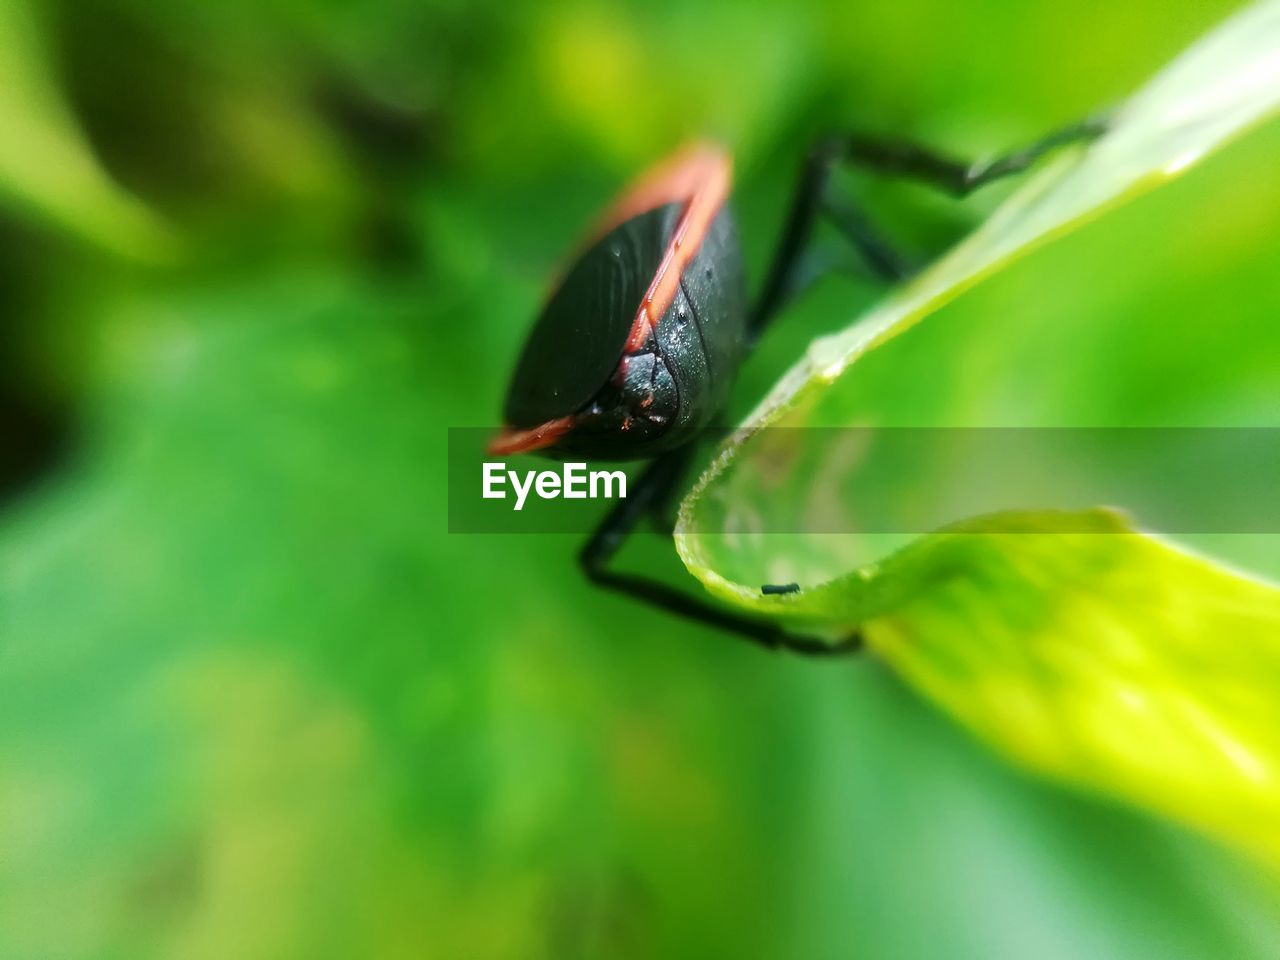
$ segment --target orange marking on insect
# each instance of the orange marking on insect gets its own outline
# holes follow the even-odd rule
[[[589,235],[588,245],[596,242],[626,220],[665,204],[690,201],[722,167],[726,182],[732,164],[727,152],[718,146],[705,141],[695,141],[684,146],[636,178],[597,221]]]
[[[695,144],[679,154],[667,170],[668,185],[693,189],[685,198],[685,206],[663,258],[637,312],[624,349],[633,351],[641,348],[675,297],[684,269],[697,253],[709,227],[727,198],[731,181],[731,158],[723,149],[709,144]],[[645,195],[650,199],[656,191]]]
[[[490,442],[487,449],[490,454],[504,455],[528,452],[552,446],[574,426],[575,419],[572,415],[551,420],[532,428],[522,429],[504,426]]]

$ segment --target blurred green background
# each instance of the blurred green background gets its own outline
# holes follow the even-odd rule
[[[714,135],[733,147],[748,262],[758,277],[807,139],[835,125],[912,136],[969,156],[998,150],[1117,101],[1233,7],[1203,0],[983,3],[554,3],[4,0],[0,10],[0,958],[545,957],[1232,958],[1280,956],[1280,892],[1251,865],[1178,828],[1026,778],[977,747],[873,662],[807,663],[768,655],[583,587],[569,537],[447,535],[446,427],[494,425],[507,375],[550,275],[591,215],[627,177],[690,135]],[[933,410],[953,390],[967,423],[1274,424],[1280,135],[1268,127],[1174,184],[1010,269],[907,337],[897,369],[879,365],[858,382],[890,405]],[[812,336],[845,324],[880,292],[854,275],[815,288],[747,366],[734,404],[745,411]],[[912,249],[934,249],[993,205],[1000,190],[958,206],[905,190],[884,192]],[[626,554],[686,580],[666,538],[653,537]]]

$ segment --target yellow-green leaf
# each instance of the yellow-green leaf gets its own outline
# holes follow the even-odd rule
[[[1280,594],[1273,585],[1184,552],[1169,542],[1133,531],[1121,515],[1102,511],[1064,516],[1033,513],[972,520],[902,545],[849,536],[804,537],[760,534],[781,486],[769,478],[803,463],[802,497],[824,497],[822,461],[766,441],[765,426],[806,426],[830,386],[856,361],[1030,249],[1077,226],[1101,211],[1176,176],[1223,142],[1273,113],[1280,101],[1280,2],[1263,2],[1245,9],[1187,51],[1115,112],[1112,127],[1097,143],[1062,158],[1022,187],[979,229],[920,276],[845,330],[815,342],[718,454],[682,504],[675,543],[687,567],[715,596],[756,613],[836,629],[861,624],[870,646],[918,690],[1002,754],[1031,769],[1188,823],[1272,863],[1280,860]],[[760,583],[797,578],[807,571],[828,581],[790,596],[761,596]],[[798,437],[781,445],[822,442],[799,431],[779,431]],[[845,576],[828,576],[843,550]]]

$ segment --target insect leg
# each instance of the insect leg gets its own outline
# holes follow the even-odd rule
[[[960,198],[993,181],[1025,171],[1050,152],[1065,145],[1097,139],[1107,128],[1106,118],[1090,118],[1054,132],[1029,145],[986,161],[968,164],[911,142],[869,137],[858,134],[835,134],[822,138],[809,153],[802,168],[789,213],[764,286],[749,321],[749,332],[754,339],[796,293],[802,262],[820,217],[828,215],[853,243],[869,267],[885,280],[896,281],[911,272],[911,266],[876,230],[868,218],[850,202],[829,196],[828,185],[835,167],[849,163],[880,175],[902,177],[922,181]]]
[[[1066,145],[1093,141],[1105,132],[1109,122],[1106,117],[1092,117],[1057,130],[1024,147],[1010,151],[991,160],[967,163],[911,142],[874,138],[853,134],[836,135],[827,139],[820,148],[844,161],[883,175],[905,177],[931,184],[958,197],[963,197],[980,187],[1004,177],[1024,172],[1049,153]]]
[[[805,257],[821,215],[832,173],[841,158],[841,153],[830,139],[821,142],[807,155],[798,178],[780,240],[776,249],[761,293],[748,320],[748,335],[753,341],[798,291]]]
[[[808,655],[838,655],[858,651],[862,645],[861,637],[856,632],[835,643],[818,638],[790,634],[775,623],[743,616],[719,608],[708,602],[648,577],[610,570],[607,566],[641,518],[674,489],[686,472],[691,456],[692,448],[684,448],[659,457],[648,466],[631,486],[630,494],[608,514],[580,552],[579,563],[587,577],[597,585],[664,609],[694,621],[731,632],[750,642],[768,649],[780,649]]]
[[[914,273],[918,266],[901,253],[880,233],[871,220],[856,204],[846,198],[830,194],[824,198],[823,213],[855,247],[866,264],[877,277],[891,283],[900,281]]]

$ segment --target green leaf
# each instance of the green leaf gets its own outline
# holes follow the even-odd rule
[[[1249,7],[1193,46],[1118,110],[1107,134],[1088,148],[1063,157],[1010,197],[985,224],[928,270],[841,333],[817,340],[720,451],[681,505],[675,544],[687,567],[714,595],[759,614],[835,628],[861,624],[870,646],[919,691],[1009,759],[1044,774],[1174,817],[1272,862],[1280,862],[1280,697],[1280,595],[1273,586],[1183,552],[1167,541],[1136,533],[1118,513],[1098,512],[1064,516],[1034,513],[971,520],[912,542],[905,537],[761,535],[762,519],[784,509],[798,516],[832,495],[824,479],[840,453],[805,448],[817,442],[801,430],[764,431],[765,427],[810,425],[832,419],[827,396],[850,366],[884,344],[1015,259],[1110,207],[1175,177],[1216,147],[1274,111],[1280,100],[1280,4],[1268,2]],[[792,580],[823,585],[785,596],[761,596],[759,584]],[[954,423],[941,387],[931,417]],[[878,419],[918,425],[916,408]],[[846,410],[837,423],[864,423]]]
[[[1122,797],[1231,841],[1255,854],[1280,864],[1280,804],[1276,803],[1280,729],[1280,591],[1144,535],[1127,532],[1121,517],[1103,511],[1080,515],[1076,533],[1042,533],[1043,528],[1061,529],[1061,518],[1030,515],[975,521],[922,540],[888,559],[879,575],[903,590],[876,609],[868,609],[858,573],[811,591],[807,601],[845,623],[871,617],[866,630],[870,646],[916,688],[996,749],[1042,774]]]
[[[1120,796],[1224,838],[1261,857],[1280,863],[1280,814],[1276,760],[1280,755],[1280,592],[1141,534],[947,534],[930,544],[929,573],[942,581],[876,622],[872,635],[875,649],[911,683],[988,742],[1037,771]]]

